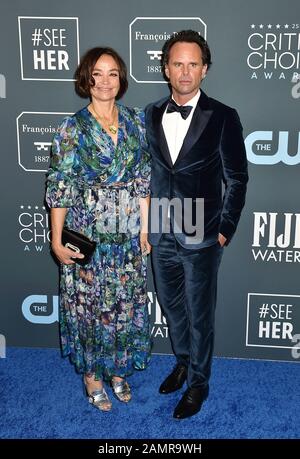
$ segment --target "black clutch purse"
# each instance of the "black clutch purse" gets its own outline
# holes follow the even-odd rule
[[[81,259],[77,258],[73,260],[80,265],[83,266],[87,264],[90,260],[95,250],[96,246],[96,242],[92,241],[87,237],[77,232],[64,227],[62,231],[62,244],[66,247],[78,253],[82,253],[85,257]]]

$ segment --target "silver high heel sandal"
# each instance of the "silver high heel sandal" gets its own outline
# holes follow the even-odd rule
[[[114,381],[112,378],[111,383],[111,384],[113,391],[113,392],[117,399],[122,402],[127,403],[131,400],[131,392],[130,387],[128,383],[124,378],[120,381]]]
[[[84,388],[85,394],[88,398],[89,403],[90,403],[95,407],[101,410],[102,411],[110,411],[112,406],[111,400],[109,398],[104,387],[104,386],[100,389],[94,391],[90,393],[88,392],[87,385],[85,378],[84,376],[83,378]]]

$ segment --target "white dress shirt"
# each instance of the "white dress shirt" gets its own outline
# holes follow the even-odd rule
[[[188,130],[197,104],[201,94],[200,88],[196,95],[184,105],[192,106],[193,107],[188,117],[184,120],[179,112],[166,113],[167,107],[164,113],[162,120],[162,124],[166,138],[171,157],[173,164],[174,164],[177,158]]]

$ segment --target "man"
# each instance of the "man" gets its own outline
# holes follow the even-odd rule
[[[172,95],[148,106],[146,110],[146,126],[150,151],[152,156],[151,203],[149,225],[149,241],[152,245],[152,258],[155,284],[159,301],[167,320],[172,346],[177,362],[175,368],[160,386],[159,392],[164,395],[179,390],[187,380],[187,388],[175,409],[173,416],[178,419],[189,417],[198,412],[208,395],[214,337],[214,317],[216,300],[217,274],[224,246],[229,243],[236,229],[245,200],[246,186],[248,180],[247,163],[240,121],[235,110],[209,97],[199,88],[211,64],[211,55],[206,41],[196,31],[184,30],[171,37],[163,47],[162,65],[172,91]]]

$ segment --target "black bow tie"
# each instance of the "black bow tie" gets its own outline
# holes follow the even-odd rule
[[[185,106],[187,105],[181,106],[177,105],[177,103],[172,99],[170,99],[167,109],[167,113],[179,112],[184,120],[186,120],[190,113],[193,107],[191,106]]]

